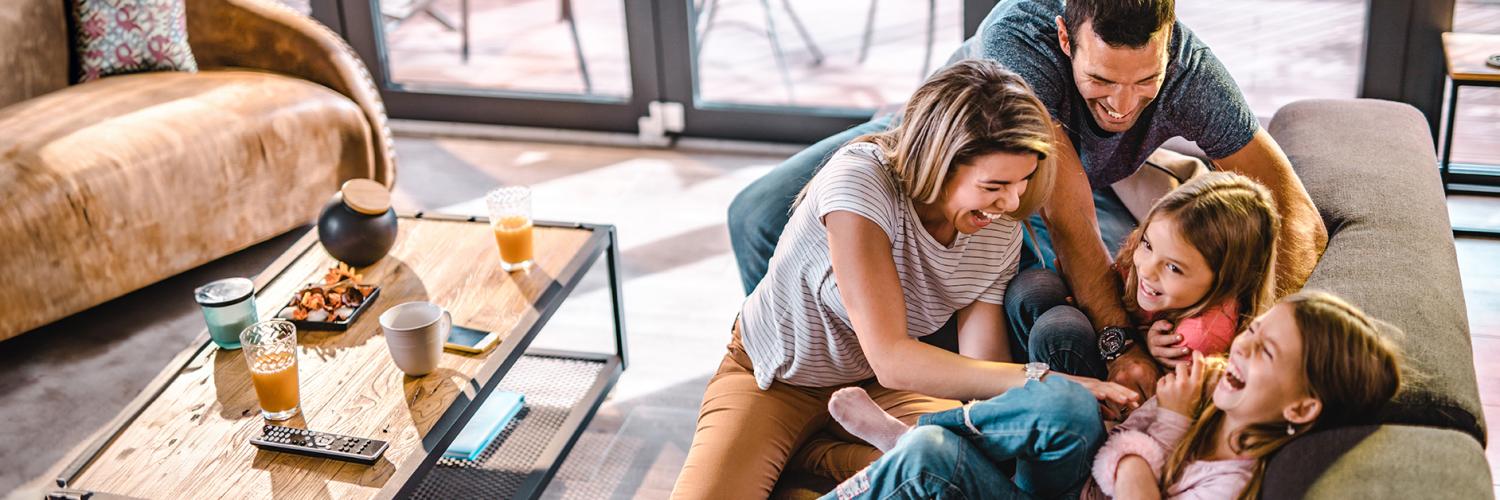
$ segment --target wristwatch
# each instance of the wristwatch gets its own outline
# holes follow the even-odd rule
[[[1048,364],[1041,362],[1032,362],[1024,365],[1026,379],[1040,382],[1043,377],[1049,372],[1050,368]]]
[[[1098,335],[1098,346],[1101,354],[1105,361],[1112,361],[1118,357],[1131,347],[1132,343],[1127,331],[1123,328],[1115,326],[1111,326],[1103,329]]]

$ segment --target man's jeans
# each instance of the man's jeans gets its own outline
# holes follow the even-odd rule
[[[863,471],[838,486],[824,499],[879,498],[1052,498],[1061,496],[1076,498],[1089,472],[1093,456],[1105,437],[1096,400],[1087,389],[1062,377],[1050,376],[1039,382],[1030,382],[994,398],[952,410],[923,416],[916,427],[901,437],[896,447]],[[1015,459],[1016,467],[1013,477],[1002,472],[998,464]]]
[[[1097,348],[1095,329],[1080,310],[1068,304],[1069,290],[1055,271],[1055,256],[1048,231],[1040,216],[1032,216],[1025,238],[1018,274],[1008,286],[1005,303],[1012,340],[1013,352],[1030,360],[1048,363],[1053,369],[1071,374],[1104,378],[1106,370]],[[894,119],[887,114],[823,140],[794,155],[738,194],[729,208],[728,221],[731,242],[745,291],[749,294],[766,274],[769,261],[788,219],[792,201],[832,154],[845,143],[864,134],[886,130]],[[1103,239],[1112,255],[1135,225],[1133,217],[1110,188],[1094,190],[1096,211]],[[956,321],[950,320],[939,333],[951,336],[956,329]]]

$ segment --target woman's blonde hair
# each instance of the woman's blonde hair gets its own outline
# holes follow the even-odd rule
[[[1037,155],[1038,163],[1016,210],[1006,215],[1019,221],[1033,213],[1043,204],[1052,190],[1055,172],[1053,159],[1052,124],[1048,111],[1021,77],[988,60],[964,60],[947,67],[927,80],[906,103],[900,124],[887,131],[862,136],[851,142],[871,142],[878,146],[888,160],[888,167],[904,193],[916,203],[933,203],[938,199],[945,181],[951,176],[954,166],[968,164],[979,156],[998,152]]]
[[[1238,498],[1248,500],[1257,498],[1269,455],[1299,435],[1310,431],[1340,426],[1373,423],[1379,413],[1394,396],[1400,386],[1399,353],[1392,343],[1380,336],[1373,320],[1352,304],[1330,294],[1312,291],[1298,293],[1283,299],[1281,303],[1289,305],[1301,338],[1303,360],[1301,377],[1310,396],[1321,401],[1320,413],[1311,423],[1294,425],[1287,422],[1261,423],[1248,426],[1230,436],[1232,451],[1256,459],[1254,476]],[[1212,404],[1212,390],[1218,376],[1205,377],[1204,397],[1195,411],[1198,417],[1165,463],[1161,484],[1164,489],[1180,480],[1187,464],[1211,455],[1217,445],[1213,440],[1223,420],[1223,412]],[[1211,374],[1221,373],[1225,358],[1216,357]],[[1296,434],[1287,434],[1289,424]]]
[[[1123,302],[1130,312],[1140,313],[1135,293],[1139,279],[1132,258],[1150,224],[1159,217],[1171,217],[1182,232],[1181,237],[1199,252],[1214,275],[1208,293],[1198,301],[1182,309],[1158,312],[1164,319],[1176,324],[1232,299],[1237,301],[1239,310],[1235,331],[1241,331],[1274,300],[1275,278],[1274,266],[1280,218],[1270,193],[1264,186],[1242,175],[1226,172],[1212,172],[1196,177],[1169,193],[1156,203],[1137,229],[1124,241],[1114,264],[1124,270]]]

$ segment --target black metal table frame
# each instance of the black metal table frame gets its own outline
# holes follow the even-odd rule
[[[462,391],[422,439],[423,453],[414,454],[397,467],[377,498],[404,498],[409,496],[455,438],[522,355],[529,353],[527,348],[601,255],[605,257],[613,312],[615,354],[532,349],[530,354],[597,361],[606,364],[579,404],[572,409],[517,493],[516,498],[538,498],[555,474],[628,364],[617,234],[613,225],[534,221],[534,227],[584,229],[593,232],[582,249],[558,275],[567,279],[562,283],[554,281],[537,299],[539,315],[519,338],[508,338],[493,350],[470,383],[475,395],[470,401]],[[69,484],[87,467],[153,402],[165,391],[188,364],[212,344],[205,330],[192,346],[179,353],[157,377],[106,427],[106,431],[72,460],[56,479],[58,490],[49,493],[49,498],[125,498],[107,493],[74,488]],[[291,263],[311,249],[316,234],[309,233],[267,268],[278,270],[273,274],[263,273],[254,280],[257,291],[284,274]],[[401,215],[405,218],[446,221],[488,223],[487,217],[418,213]]]
[[[1460,91],[1461,87],[1479,87],[1500,88],[1500,81],[1492,81],[1457,79],[1450,77],[1446,89],[1448,100],[1442,135],[1442,148],[1439,161],[1439,168],[1445,195],[1455,193],[1495,196],[1500,195],[1500,175],[1495,172],[1500,166],[1490,166],[1466,164],[1455,164],[1451,162],[1452,145]],[[1481,237],[1494,238],[1500,237],[1500,228],[1483,228],[1454,225],[1452,229],[1455,236]]]

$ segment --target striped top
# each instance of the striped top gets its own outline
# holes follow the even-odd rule
[[[885,165],[885,157],[876,145],[861,141],[838,150],[810,182],[804,199],[794,209],[769,263],[768,273],[746,300],[741,312],[741,339],[753,363],[758,386],[764,391],[776,380],[804,387],[826,387],[851,383],[875,377],[859,346],[833,275],[824,216],[835,211],[847,211],[873,221],[887,234],[904,297],[908,332],[914,339],[934,333],[958,310],[978,300],[1001,305],[1007,284],[1017,271],[1022,238],[1020,223],[1006,219],[995,220],[973,235],[959,233],[949,247],[941,244],[922,226],[911,201],[901,190]]]

